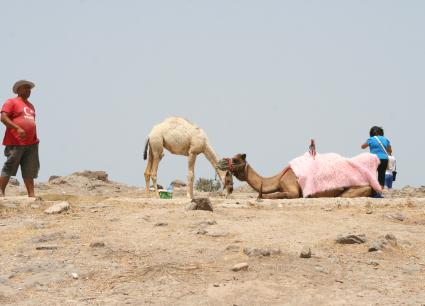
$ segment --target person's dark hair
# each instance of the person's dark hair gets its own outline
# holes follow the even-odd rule
[[[384,136],[384,131],[382,127],[377,126],[373,126],[370,130],[369,135],[370,133],[370,137],[377,136]]]

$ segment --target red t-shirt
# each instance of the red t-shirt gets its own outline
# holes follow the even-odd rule
[[[24,101],[19,97],[7,100],[2,107],[1,112],[5,112],[14,123],[19,126],[25,131],[27,135],[25,139],[20,139],[19,135],[15,129],[6,128],[5,135],[3,141],[3,145],[30,145],[35,144],[39,142],[36,131],[35,115],[35,111],[34,106],[30,103]]]

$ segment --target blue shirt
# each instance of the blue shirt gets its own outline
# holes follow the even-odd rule
[[[369,144],[370,151],[372,154],[376,154],[377,155],[379,159],[388,159],[388,156],[383,149],[381,145],[377,140],[374,135],[374,137],[370,137],[367,141],[368,146]],[[383,136],[375,136],[378,137],[380,141],[385,148],[386,151],[389,146],[390,146],[390,141],[386,138]]]

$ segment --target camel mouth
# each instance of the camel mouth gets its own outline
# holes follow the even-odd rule
[[[219,160],[216,166],[217,169],[223,171],[230,171],[229,164],[229,159],[227,158],[221,158],[223,159]]]

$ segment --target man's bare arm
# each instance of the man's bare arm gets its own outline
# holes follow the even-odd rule
[[[25,139],[26,137],[26,132],[19,126],[12,122],[12,121],[6,112],[1,112],[1,122],[8,128],[17,130],[18,134],[21,139]]]

